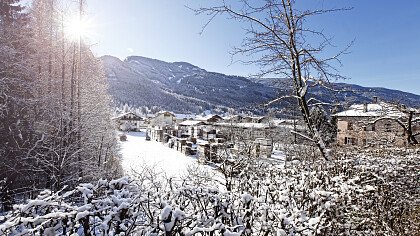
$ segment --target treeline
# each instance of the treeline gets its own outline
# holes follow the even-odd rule
[[[34,197],[42,190],[46,188],[56,191],[65,186],[76,186],[81,181],[86,182],[101,178],[114,177],[120,173],[120,167],[115,155],[116,145],[110,115],[111,100],[107,92],[106,80],[100,63],[85,44],[81,41],[69,39],[65,32],[67,16],[72,14],[79,16],[79,11],[70,12],[74,7],[55,0],[33,0],[31,6],[26,8],[22,7],[19,0],[6,0],[0,2],[0,211],[8,211],[12,204]],[[77,10],[83,10],[82,3]]]

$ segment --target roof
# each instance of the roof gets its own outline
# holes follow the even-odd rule
[[[211,115],[202,116],[198,116],[197,115],[196,120],[206,121],[212,118],[224,119],[222,117],[216,114],[217,115],[213,115],[209,114]]]
[[[335,114],[332,116],[341,117],[374,117],[385,116],[383,115],[397,117],[405,116],[405,114],[399,111],[392,105],[384,102],[379,102],[381,103],[361,104],[354,104],[349,107],[349,109]]]
[[[175,113],[176,118],[179,119],[194,119],[196,115],[194,114],[179,114]]]
[[[123,113],[115,117],[111,118],[113,120],[120,119],[127,115],[131,114],[133,115],[140,120],[144,119],[143,118],[136,114],[132,112],[127,112]]]
[[[223,117],[224,120],[228,120],[235,119],[239,118],[240,119],[243,117],[239,115],[229,115],[231,116],[227,116]]]
[[[179,124],[179,125],[184,126],[189,126],[200,125],[204,125],[205,123],[205,122],[197,120],[186,120],[180,123]]]
[[[264,118],[264,116],[246,116],[242,118],[246,119],[259,120]]]
[[[270,124],[262,123],[251,123],[247,122],[249,123],[218,123],[215,125],[220,126],[230,127],[247,128],[254,128],[258,129],[273,128],[273,126],[268,125]]]
[[[156,113],[155,117],[159,116],[161,114],[166,114],[171,116],[175,116],[175,114],[171,112],[167,111],[158,111],[160,112]]]

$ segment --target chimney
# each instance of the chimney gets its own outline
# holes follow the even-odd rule
[[[378,97],[377,96],[373,96],[373,103],[376,103],[374,104],[378,103]]]
[[[367,112],[368,110],[368,105],[369,104],[365,103],[363,105],[363,112]]]

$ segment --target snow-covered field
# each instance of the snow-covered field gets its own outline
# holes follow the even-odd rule
[[[159,142],[151,141],[146,141],[145,136],[145,132],[131,132],[126,134],[127,138],[127,141],[119,141],[120,145],[120,151],[122,158],[122,166],[126,175],[132,176],[136,176],[136,173],[142,173],[146,167],[154,171],[153,175],[157,178],[171,178],[175,180],[181,180],[189,174],[199,174],[201,176],[208,176],[215,180],[220,190],[226,189],[223,185],[224,181],[223,175],[212,167],[207,165],[198,164],[196,157],[187,156],[178,151],[170,148]],[[271,158],[267,159],[270,162],[279,166],[284,164],[284,153],[279,151],[274,151]],[[190,173],[187,170],[190,169]]]
[[[185,175],[189,166],[197,167],[199,165],[196,158],[187,156],[158,142],[145,140],[145,132],[131,132],[126,134],[127,136],[127,141],[120,141],[120,152],[123,158],[122,163],[123,168],[127,175],[135,174],[132,172],[141,172],[145,166],[152,167],[157,172],[161,174],[166,174],[167,177],[179,177]]]

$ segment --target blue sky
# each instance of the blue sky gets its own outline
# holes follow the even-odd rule
[[[176,61],[185,61],[208,70],[228,74],[247,76],[258,71],[257,67],[232,62],[229,52],[233,46],[240,44],[244,35],[240,23],[221,17],[213,21],[206,29],[203,34],[199,35],[202,27],[206,22],[207,17],[194,15],[185,5],[195,7],[215,1],[190,0],[88,0],[88,14],[94,22],[93,32],[89,40],[96,55],[100,56],[106,54],[116,56],[122,59],[130,55],[139,55],[171,62]],[[314,18],[309,24],[313,27],[324,30],[327,35],[332,36],[338,50],[346,46],[349,41],[355,40],[349,54],[342,57],[343,66],[339,68],[340,73],[352,79],[346,82],[358,84],[363,86],[384,87],[420,94],[420,2],[413,0],[398,1],[380,0],[359,1],[355,0],[311,0],[307,0],[302,3],[314,6],[341,7],[354,7],[351,11],[341,12]]]

